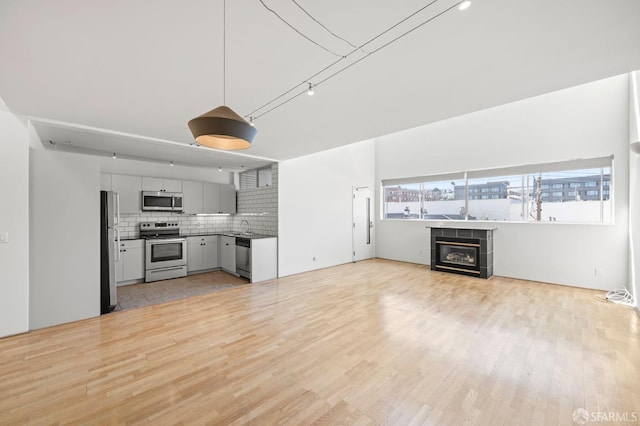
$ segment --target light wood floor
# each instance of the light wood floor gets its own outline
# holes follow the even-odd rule
[[[629,308],[604,302],[602,292],[495,277],[485,280],[429,271],[428,267],[382,260],[369,260],[285,278],[270,283],[247,286],[110,315],[12,337],[0,339],[0,424],[281,424],[390,424],[571,425],[574,409],[632,414],[640,410],[640,318]]]

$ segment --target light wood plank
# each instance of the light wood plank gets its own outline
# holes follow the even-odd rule
[[[603,292],[496,277],[486,280],[431,271],[425,266],[376,259],[293,276],[257,285],[245,286],[0,339],[0,424],[42,424],[65,423],[90,424],[244,424],[253,422],[261,424],[571,424],[573,409],[628,413],[640,411],[640,322],[634,310],[603,301]]]

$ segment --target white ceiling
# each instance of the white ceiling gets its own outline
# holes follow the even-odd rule
[[[187,125],[188,120],[223,103],[222,0],[121,0],[99,1],[73,0],[0,0],[0,96],[14,113],[31,116],[44,145],[74,149],[188,164],[231,167],[263,165],[266,160],[283,160],[324,150],[640,68],[640,0],[476,0],[464,13],[454,8],[368,57],[359,50],[310,82],[316,84],[358,59],[366,58],[317,86],[313,98],[304,94],[263,116],[254,110],[295,86],[293,93],[303,93],[308,78],[339,59],[295,33],[257,0],[228,0],[226,15],[226,101],[239,115],[254,115],[258,134],[251,148],[241,153],[247,157],[195,147]],[[295,0],[316,19],[354,45],[361,45],[427,4],[430,0]],[[261,0],[299,30],[332,51],[345,55],[353,49],[321,28],[289,0]],[[440,0],[363,48],[372,51],[456,4],[458,0]]]

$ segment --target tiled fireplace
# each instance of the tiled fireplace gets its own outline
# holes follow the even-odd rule
[[[455,273],[489,279],[493,274],[493,232],[495,228],[486,229],[444,228],[431,227],[431,270]]]

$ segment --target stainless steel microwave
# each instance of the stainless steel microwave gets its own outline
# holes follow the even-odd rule
[[[183,194],[181,193],[148,191],[142,191],[142,211],[164,211],[183,212]]]

